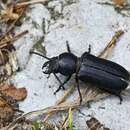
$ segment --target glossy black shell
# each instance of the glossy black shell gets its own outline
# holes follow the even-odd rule
[[[63,53],[59,55],[58,60],[59,67],[58,68],[58,72],[66,76],[71,75],[76,72],[76,68],[77,58],[74,54],[70,53],[66,53],[68,52],[64,53]]]
[[[98,85],[99,87],[100,88],[112,93],[117,92],[121,92],[121,90],[125,89],[128,85],[129,75],[128,71],[120,65],[111,61],[104,59],[102,59],[88,53],[84,53],[81,57],[80,62],[80,68],[78,73],[78,77],[81,81],[86,82],[87,82]]]

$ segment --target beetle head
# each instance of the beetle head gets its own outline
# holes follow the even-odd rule
[[[42,67],[43,71],[44,75],[45,74],[57,73],[58,69],[58,57],[53,57],[51,58],[50,59],[50,60],[44,63]]]
[[[58,72],[58,57],[54,57],[50,58],[41,54],[37,52],[30,51],[30,54],[33,54],[38,55],[48,60],[48,61],[44,63],[42,67],[43,71],[43,73],[47,74],[56,73]],[[45,69],[45,70],[44,71],[44,69]]]

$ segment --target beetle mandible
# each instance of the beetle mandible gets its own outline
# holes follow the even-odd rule
[[[32,51],[31,53],[41,56],[47,59],[48,61],[44,63],[42,67],[43,71],[44,74],[48,74],[49,76],[52,72],[58,81],[59,81],[60,85],[54,94],[56,94],[61,88],[65,89],[64,86],[70,79],[73,74],[75,74],[75,80],[77,84],[77,87],[80,98],[80,104],[82,101],[82,96],[80,90],[79,84],[79,80],[81,81],[90,83],[96,85],[100,89],[107,92],[119,97],[121,103],[123,99],[122,100],[121,91],[128,87],[129,73],[125,68],[118,64],[108,60],[97,57],[91,54],[90,55],[91,50],[91,46],[90,45],[88,51],[83,53],[81,56],[82,57],[78,57],[71,52],[68,42],[67,45],[67,52],[62,53],[58,56],[50,58],[43,55],[39,53],[35,52]],[[62,83],[58,76],[55,74],[59,73],[67,77],[65,81]]]

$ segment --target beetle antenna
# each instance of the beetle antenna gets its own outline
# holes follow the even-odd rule
[[[45,58],[49,60],[52,59],[41,54],[36,52],[30,51],[30,54],[35,54]]]

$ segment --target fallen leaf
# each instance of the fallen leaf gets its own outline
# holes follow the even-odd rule
[[[5,84],[1,86],[0,89],[1,93],[4,95],[9,96],[16,100],[16,101],[20,101],[26,98],[27,94],[27,90],[24,88],[16,88],[16,87],[12,85]]]
[[[18,110],[17,101],[21,101],[22,100],[27,96],[27,92],[25,88],[17,88],[13,85],[11,83],[11,85],[7,83],[2,83],[4,84],[0,86],[0,128],[4,127],[8,125],[18,116],[17,113],[18,112],[22,113],[21,112],[20,110]]]

